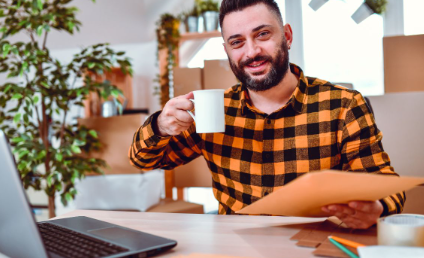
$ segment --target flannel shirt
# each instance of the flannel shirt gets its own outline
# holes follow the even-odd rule
[[[305,77],[302,70],[292,63],[289,68],[300,80],[288,103],[271,114],[265,114],[254,107],[249,99],[247,90],[240,83],[225,91],[225,133],[196,133],[194,124],[187,130],[176,136],[160,137],[154,133],[152,125],[160,112],[151,115],[135,134],[129,151],[130,163],[134,166],[144,170],[160,168],[168,170],[187,163],[202,155],[206,160],[212,176],[213,192],[219,203],[218,214],[231,214],[267,195],[300,176],[311,171],[330,169],[392,175],[397,175],[390,165],[389,157],[382,147],[382,134],[378,129],[369,107],[360,93],[316,78]],[[380,200],[384,208],[383,215],[402,212],[405,197],[405,193],[398,193]]]

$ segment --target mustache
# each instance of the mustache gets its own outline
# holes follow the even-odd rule
[[[248,58],[247,60],[240,62],[240,65],[239,65],[242,69],[244,66],[248,66],[252,64],[253,62],[266,61],[272,62],[272,57],[268,55],[260,55],[253,58]]]

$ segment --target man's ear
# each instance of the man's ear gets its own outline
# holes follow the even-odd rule
[[[290,25],[291,24],[286,23],[284,26],[284,35],[287,41],[288,46],[291,46],[293,41],[293,34],[292,29]]]

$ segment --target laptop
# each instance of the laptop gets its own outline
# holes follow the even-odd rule
[[[0,129],[0,253],[13,258],[44,258],[48,257],[55,258],[71,257],[76,258],[105,257],[147,257],[172,248],[178,243],[174,240],[168,239],[87,217],[76,217],[60,219],[36,223],[20,179],[12,153],[4,133]]]

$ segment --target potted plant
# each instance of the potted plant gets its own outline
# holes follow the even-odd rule
[[[123,57],[124,52],[117,53],[105,44],[99,44],[82,49],[69,63],[62,63],[52,55],[46,44],[50,30],[54,30],[73,34],[82,24],[74,17],[78,9],[69,5],[71,0],[42,1],[38,0],[22,0],[18,1],[0,1],[0,73],[6,73],[8,79],[0,85],[0,127],[10,139],[19,172],[25,188],[32,187],[36,190],[44,190],[48,197],[49,217],[55,216],[54,196],[59,192],[64,205],[77,195],[74,185],[75,179],[81,179],[89,172],[102,173],[101,168],[107,164],[101,159],[90,158],[87,154],[100,146],[96,131],[75,124],[69,116],[73,107],[84,106],[83,102],[90,92],[95,92],[105,99],[111,96],[118,97],[122,92],[107,81],[97,82],[92,80],[88,74],[100,74],[111,69],[115,65],[119,65],[124,73],[133,73],[128,59]],[[10,37],[21,32],[26,33],[29,37],[28,41],[18,42],[7,41]]]
[[[156,30],[158,45],[158,49],[157,58],[164,61],[161,65],[159,74],[156,79],[155,82],[159,83],[159,87],[156,88],[156,93],[160,93],[160,100],[162,108],[170,98],[170,89],[172,86],[171,79],[170,79],[173,67],[176,65],[176,57],[175,53],[178,49],[180,37],[179,28],[180,24],[180,20],[171,14],[166,13],[161,16],[160,20],[155,24],[158,26]]]
[[[365,0],[363,4],[358,8],[352,16],[352,19],[358,24],[364,20],[371,15],[375,13],[380,15],[384,13],[386,9],[387,1],[388,0]]]
[[[194,6],[190,11],[183,13],[181,19],[179,20],[183,21],[183,22],[185,26],[186,32],[192,33],[197,32],[199,31],[198,26],[199,13],[198,10],[197,6]]]
[[[213,31],[218,29],[219,13],[219,5],[218,3],[213,1],[214,0],[201,0],[197,2],[197,3],[199,10],[203,18],[204,26],[205,31]]]

